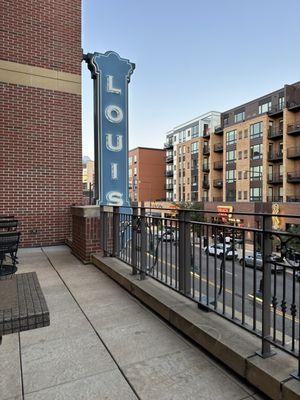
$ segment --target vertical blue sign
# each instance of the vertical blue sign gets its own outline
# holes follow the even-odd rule
[[[94,80],[94,117],[95,139],[95,195],[97,204],[104,205],[129,206],[128,179],[128,83],[136,65],[123,58],[113,51],[109,51],[104,54],[96,53],[86,55],[85,58],[92,73],[92,77]]]

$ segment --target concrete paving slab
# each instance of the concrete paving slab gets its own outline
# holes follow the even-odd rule
[[[54,340],[40,344],[40,343],[28,346],[22,344],[22,359],[24,387],[25,393],[27,393],[39,390],[95,374],[95,372],[101,372],[116,369],[116,367],[107,351],[95,335],[91,334]]]
[[[13,334],[4,336],[0,348],[0,399],[17,398],[22,395],[21,376],[20,366],[19,349],[19,345],[18,334]]]
[[[136,400],[137,398],[126,381],[118,370],[112,370],[114,371],[109,371],[82,379],[60,385],[26,395],[26,400],[85,400]]]
[[[151,400],[158,398],[163,400],[200,399],[231,400],[239,400],[248,395],[236,382],[223,373],[197,350],[189,350],[152,358],[146,360],[126,367],[124,368],[125,372],[137,391],[143,399]],[[226,386],[226,391],[223,390]]]

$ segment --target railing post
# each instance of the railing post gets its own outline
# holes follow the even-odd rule
[[[275,354],[275,353],[271,351],[271,345],[269,340],[271,336],[271,306],[270,308],[271,300],[271,269],[270,258],[272,251],[272,245],[271,234],[265,231],[272,231],[272,217],[268,215],[264,215],[262,223],[262,257],[263,264],[262,291],[262,347],[261,352],[257,352],[262,358],[267,358]]]
[[[103,252],[103,255],[106,256],[105,243],[105,216],[104,207],[102,204],[100,207],[100,247]]]
[[[118,206],[114,206],[113,209],[113,251],[112,253],[113,257],[117,257],[119,256],[120,244],[120,217],[119,208]]]
[[[138,218],[138,209],[137,207],[133,207],[132,220],[132,227],[131,246],[131,258],[132,270],[132,274],[135,275],[137,274],[137,238]]]
[[[186,295],[190,295],[191,283],[191,277],[190,273],[191,269],[191,234],[190,213],[184,210],[180,210],[179,213],[179,291]]]
[[[147,264],[146,266],[147,260],[147,231],[146,222],[145,209],[143,206],[141,209],[141,216],[140,214],[141,221],[140,225],[141,233],[141,259],[140,257],[141,262],[140,269],[141,267],[140,276],[141,280],[145,279],[146,275],[146,270]]]

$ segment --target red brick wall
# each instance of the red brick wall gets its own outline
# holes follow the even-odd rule
[[[0,0],[0,23],[1,27],[0,32],[0,49],[1,59],[8,61],[52,69],[71,73],[80,74],[81,68],[80,64],[81,56],[81,1],[77,0],[20,0],[16,1],[10,0]]]
[[[0,180],[1,184],[0,201],[0,214],[12,214],[22,221],[22,245],[32,245],[62,243],[68,234],[70,226],[69,205],[82,203],[81,126],[81,100],[80,96],[60,92],[14,85],[0,84],[0,107],[2,111],[0,115],[1,137]],[[37,229],[37,233],[31,232]]]
[[[0,214],[12,214],[21,221],[22,245],[27,246],[49,245],[63,243],[69,237],[71,225],[70,206],[74,204],[82,204],[82,167],[81,163],[82,153],[81,130],[81,96],[62,92],[42,89],[14,84],[0,83],[0,144],[1,148],[0,169]],[[10,1],[0,0],[1,15],[0,46],[1,59],[14,62],[81,75],[81,0],[42,0]]]

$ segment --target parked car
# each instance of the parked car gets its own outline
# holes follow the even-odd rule
[[[258,270],[262,270],[263,262],[262,258],[262,254],[260,252],[256,252],[256,256],[255,258],[253,254],[247,255],[245,257],[245,266],[247,267],[254,268],[255,260],[256,257],[256,269]],[[281,258],[279,256],[275,255],[271,255],[271,261],[273,262],[271,268],[271,273],[275,273],[275,263],[276,265],[276,272],[282,272],[284,268],[282,265],[278,265],[277,263],[281,263],[283,262]],[[243,264],[244,259],[242,257],[239,261],[242,266]]]
[[[233,257],[233,252],[232,245],[225,244],[225,247],[222,243],[221,245],[220,243],[215,245],[214,244],[204,248],[205,253],[214,256],[216,253],[217,257],[222,258],[223,256],[224,250],[224,246],[225,248],[226,258],[227,259],[232,259]],[[236,248],[234,254],[235,259],[239,258],[238,257],[238,254]]]

